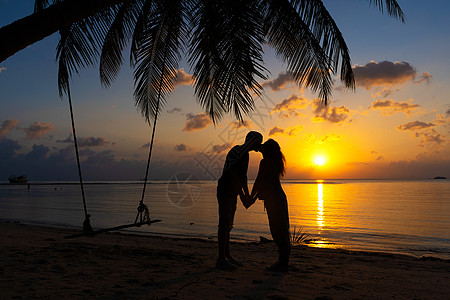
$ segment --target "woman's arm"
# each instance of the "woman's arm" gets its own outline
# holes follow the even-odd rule
[[[250,196],[252,205],[255,202],[259,192],[264,182],[264,179],[267,173],[268,168],[267,167],[267,161],[263,158],[260,162],[258,173],[252,189],[251,196]]]

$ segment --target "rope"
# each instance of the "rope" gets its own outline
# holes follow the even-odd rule
[[[91,226],[90,221],[90,214],[88,214],[87,209],[85,197],[84,188],[81,170],[78,147],[75,128],[75,127],[72,104],[70,90],[69,85],[67,89],[67,90],[69,102],[71,121],[74,140],[75,149],[77,161],[78,172],[81,190],[82,195],[85,218],[85,219],[83,223],[83,233],[88,236],[90,236],[94,235],[94,232]]]
[[[136,224],[139,217],[141,222],[150,222],[149,210],[147,206],[143,203],[145,195],[147,180],[148,182],[148,174],[152,151],[153,145],[156,126],[160,103],[161,96],[162,92],[163,78],[161,74],[158,90],[157,106],[156,109],[155,114],[152,131],[152,135],[150,145],[148,158],[147,163],[145,176],[143,189],[141,199],[137,208],[138,212],[136,216],[135,222]],[[168,49],[166,47],[164,54],[163,66],[166,62],[167,54]]]
[[[146,222],[150,221],[149,212],[148,206],[143,203],[145,195],[147,180],[148,182],[148,174],[152,151],[153,145],[156,126],[157,118],[159,110],[161,94],[162,90],[162,77],[161,79],[158,94],[157,105],[153,124],[152,133],[148,158],[147,163],[145,176],[143,189],[141,199],[139,203],[138,209],[138,213],[136,217],[135,222],[135,224],[140,216],[140,222]],[[142,215],[144,212],[144,216]]]

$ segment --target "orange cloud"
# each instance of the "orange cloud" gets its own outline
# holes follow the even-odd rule
[[[371,151],[371,154],[373,154],[377,156],[376,159],[378,161],[382,160],[385,158],[376,151]]]
[[[220,154],[224,152],[230,148],[231,148],[232,144],[228,142],[229,143],[227,143],[220,145],[219,144],[213,145],[211,151],[210,149],[210,153],[216,154]]]
[[[371,97],[374,98],[385,98],[392,94],[393,93],[399,91],[399,89],[392,90],[387,88],[385,88],[381,91],[379,91],[374,94],[371,94]]]
[[[38,139],[47,132],[56,129],[55,125],[49,122],[42,122],[44,123],[38,122],[34,122],[34,123],[29,126],[29,127],[24,129],[24,130],[26,134],[26,138],[27,140],[34,139]]]
[[[429,84],[431,80],[432,76],[432,75],[427,72],[423,72],[419,77],[417,81],[415,82],[418,84],[424,83]]]
[[[192,131],[204,129],[212,123],[211,119],[204,113],[200,113],[195,115],[191,113],[190,113],[186,115],[187,119],[187,121],[183,129],[183,131],[191,132]]]
[[[18,120],[12,120],[8,119],[3,121],[0,127],[0,138],[4,136],[11,130],[17,127],[18,123],[19,123]]]
[[[329,134],[320,139],[317,143],[320,144],[322,144],[326,142],[331,142],[340,140],[341,138],[340,136],[333,133],[331,134]]]
[[[335,107],[331,107],[330,105],[326,105],[319,99],[315,99],[312,104],[314,116],[313,121],[317,122],[324,121],[328,121],[333,123],[337,123],[345,121],[349,116],[351,111],[347,107],[343,106]]]
[[[190,146],[189,148],[186,144],[180,143],[182,144],[177,144],[174,146],[174,150],[178,152],[186,152],[190,150]]]
[[[248,128],[252,126],[252,122],[247,120],[244,120],[241,122],[237,120],[233,122],[230,122],[230,125],[232,129]]]
[[[271,113],[279,112],[280,114],[280,118],[286,118],[299,115],[300,114],[297,110],[297,109],[301,109],[306,107],[308,103],[307,102],[306,98],[297,96],[298,95],[291,95],[286,99],[285,99],[281,102],[277,103],[270,113],[273,114]]]
[[[180,69],[176,70],[176,75],[175,86],[186,85],[191,85],[193,84],[193,80],[192,75],[189,74],[184,71],[184,67]]]
[[[438,145],[444,143],[444,140],[441,134],[439,133],[434,129],[429,129],[423,132],[417,132],[415,133],[415,137],[420,138],[422,138],[418,146],[423,147],[427,145]]]
[[[392,100],[377,100],[372,103],[370,107],[371,108],[373,109],[380,110],[381,114],[386,115],[392,115],[396,113],[397,112],[402,112],[408,115],[414,110],[420,107],[418,104],[412,104],[409,102],[404,101],[400,102],[390,99]]]
[[[303,129],[303,126],[302,126],[296,125],[298,126],[292,126],[285,129],[281,128],[277,126],[272,127],[269,131],[269,136],[278,135],[276,134],[291,136],[296,136],[299,131]]]
[[[403,131],[409,130],[413,131],[420,130],[428,128],[435,126],[435,124],[418,121],[412,121],[414,122],[410,122],[398,126],[397,129]]]

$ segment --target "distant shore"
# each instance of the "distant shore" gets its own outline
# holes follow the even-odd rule
[[[276,249],[274,243],[233,243],[232,248],[235,258],[243,262],[244,266],[235,271],[221,271],[214,268],[217,246],[215,242],[196,239],[182,239],[153,236],[140,236],[114,233],[71,239],[63,238],[76,232],[75,230],[1,222],[0,227],[0,250],[2,254],[0,268],[0,288],[3,299],[20,298],[72,298],[181,299],[221,299],[227,297],[241,299],[385,299],[389,298],[406,299],[445,299],[450,293],[450,261],[430,258],[419,259],[411,256],[316,248],[302,246],[293,248],[291,260],[292,269],[288,274],[267,272],[264,268],[276,259]]]

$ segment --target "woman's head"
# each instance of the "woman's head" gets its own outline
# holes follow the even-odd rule
[[[272,139],[268,139],[261,147],[261,151],[265,159],[271,160],[274,162],[280,177],[283,177],[285,174],[285,158],[282,152],[281,151],[279,144],[274,140]]]

